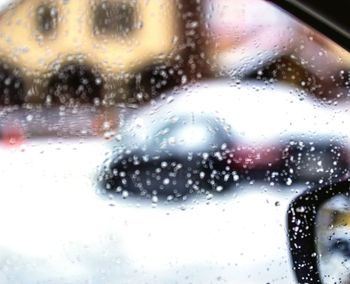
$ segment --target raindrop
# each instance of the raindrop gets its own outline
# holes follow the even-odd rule
[[[29,122],[33,120],[33,115],[30,114],[26,116],[26,120]]]
[[[124,190],[123,192],[122,190],[122,196],[124,199],[128,198],[129,194],[128,191]]]
[[[217,186],[216,189],[217,192],[221,192],[223,190],[223,186]]]

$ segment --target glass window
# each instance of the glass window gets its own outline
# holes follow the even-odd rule
[[[300,193],[314,186],[338,181],[349,173],[349,54],[336,44],[266,1],[220,0],[84,0],[78,1],[40,0],[2,1],[0,20],[0,222],[0,283],[289,283],[294,281],[287,240],[285,215],[289,202]],[[339,244],[339,250],[346,250],[346,244]]]

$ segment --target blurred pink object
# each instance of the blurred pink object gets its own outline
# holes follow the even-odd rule
[[[295,21],[270,3],[260,0],[208,0],[206,4],[206,13],[211,16],[206,20],[211,34],[212,42],[211,56],[215,58],[220,69],[230,69],[240,68],[240,73],[248,72],[253,69],[269,60],[285,53],[292,47],[298,32],[296,28],[297,24]]]
[[[283,10],[266,1],[260,0],[207,0],[206,4],[207,22],[211,36],[211,51],[209,52],[214,59],[219,69],[228,71],[242,75],[265,65],[275,58],[285,55],[293,56],[301,61],[309,62],[312,61],[312,68],[311,73],[316,72],[320,77],[326,72],[333,72],[337,70],[340,64],[348,66],[350,62],[350,58],[348,53],[343,51],[335,44],[311,28],[292,17]],[[315,54],[320,54],[316,59]],[[310,63],[304,67],[310,66]]]

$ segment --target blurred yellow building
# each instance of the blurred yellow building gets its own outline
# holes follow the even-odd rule
[[[166,0],[136,1],[93,1],[89,0],[69,1],[56,0],[56,1],[28,0],[22,2],[2,15],[0,21],[0,32],[3,40],[0,41],[0,56],[24,68],[28,74],[38,74],[47,72],[55,67],[55,63],[59,64],[74,57],[89,62],[106,74],[110,72],[130,72],[158,59],[165,59],[177,50],[176,40],[178,36],[178,27],[175,21],[175,2]]]
[[[196,48],[202,44],[194,39],[199,36],[198,30],[199,26],[195,1],[163,0],[83,0],[76,1],[56,0],[25,0],[16,2],[2,13],[0,20],[0,60],[2,64],[0,70],[4,77],[11,75],[19,86],[23,87],[23,99],[26,102],[66,103],[72,100],[84,103],[96,102],[96,98],[101,99],[100,104],[108,105],[117,101],[142,101],[147,100],[165,87],[189,80],[191,76],[188,71],[199,78],[194,57],[199,58],[200,51]],[[17,97],[15,101],[21,101],[15,86],[0,83],[0,88],[3,92],[2,104],[11,104],[11,99]]]

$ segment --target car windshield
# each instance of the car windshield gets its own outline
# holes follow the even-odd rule
[[[299,194],[314,186],[338,181],[348,174],[350,144],[349,53],[330,40],[267,1],[259,0],[84,0],[76,1],[54,0],[0,0],[0,225],[0,283],[295,283],[288,245],[286,213],[289,202]]]

